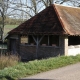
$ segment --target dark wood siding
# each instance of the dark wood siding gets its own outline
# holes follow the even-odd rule
[[[30,46],[24,45],[20,45],[20,54],[22,59],[29,60],[39,59],[53,57],[61,55],[60,54],[60,48],[59,47],[45,46],[39,46],[37,52],[36,50],[36,46]]]

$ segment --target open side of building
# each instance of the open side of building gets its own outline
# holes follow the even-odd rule
[[[73,48],[73,46],[77,47],[75,49],[79,48],[78,49],[77,55],[79,52],[80,54],[80,45],[79,47],[80,43],[80,15],[79,17],[80,12],[80,8],[76,8],[63,6],[55,4],[53,4],[42,11],[30,19],[26,21],[21,24],[16,28],[12,30],[9,32],[9,36],[7,37],[8,39],[8,50],[12,52],[10,53],[16,54],[14,53],[18,53],[21,57],[23,59],[29,60],[45,58],[56,56],[63,55],[72,55],[74,54],[75,56],[75,53],[71,52]]]

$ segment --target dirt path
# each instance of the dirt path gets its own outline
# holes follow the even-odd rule
[[[76,63],[78,64],[71,65],[57,69],[45,72],[32,76],[22,79],[19,80],[80,80],[80,63]]]

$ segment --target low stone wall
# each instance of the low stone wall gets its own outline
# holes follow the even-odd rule
[[[22,59],[29,60],[40,59],[44,58],[53,57],[60,55],[60,51],[59,47],[45,46],[39,46],[37,50],[36,46],[30,46],[24,45],[20,45],[20,54]]]
[[[73,46],[69,46],[68,49],[68,55],[70,56],[71,55],[76,56],[74,55],[80,54],[80,45],[77,45]]]

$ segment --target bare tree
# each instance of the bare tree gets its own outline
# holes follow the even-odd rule
[[[74,0],[70,1],[72,4],[72,6],[80,7],[80,0]]]
[[[80,7],[80,0],[56,0],[55,3],[62,4],[66,3],[66,5],[71,6],[73,6]]]
[[[0,0],[0,13],[1,19],[0,23],[1,21],[0,26],[0,39],[1,41],[3,37],[4,25],[5,25],[4,22],[6,16],[5,16],[7,12],[8,6],[8,1],[10,0]]]
[[[39,0],[45,5],[43,6],[47,7],[54,3],[55,0]]]
[[[17,1],[14,0],[9,2],[9,3],[15,6],[9,7],[10,9],[11,7],[11,12],[7,15],[11,14],[10,15],[16,11],[16,15],[18,10],[19,15],[18,13],[19,16],[21,14],[19,13],[27,14],[28,17],[31,17],[38,13],[42,10],[44,5],[43,6],[43,2],[42,4],[40,0],[17,0],[19,1],[15,0]]]
[[[11,10],[10,13],[8,14],[10,16],[11,15],[11,18],[12,16],[15,16],[19,18],[27,18],[27,19],[35,15],[45,8],[51,5],[51,4],[53,4],[53,3],[63,4],[66,3],[69,4],[70,1],[70,4],[74,4],[75,3],[78,4],[78,2],[77,1],[79,0],[76,0],[76,1],[75,0],[11,0],[9,1],[9,4],[14,5],[14,6],[11,6],[9,7]],[[15,14],[16,11],[16,14]],[[74,1],[75,1],[75,2]],[[68,3],[67,2],[68,2]],[[77,2],[77,3],[76,2]]]
[[[12,18],[15,18],[18,19],[16,18],[20,19],[25,20],[23,19],[28,19],[32,17],[38,13],[45,8],[49,6],[54,3],[60,4],[64,4],[65,3],[69,5],[78,6],[80,6],[80,0],[0,0],[0,15],[2,19],[0,22],[0,31],[2,31],[2,32],[1,36],[3,33],[4,25],[4,21],[7,15],[8,16]],[[2,39],[2,36],[1,37]]]

